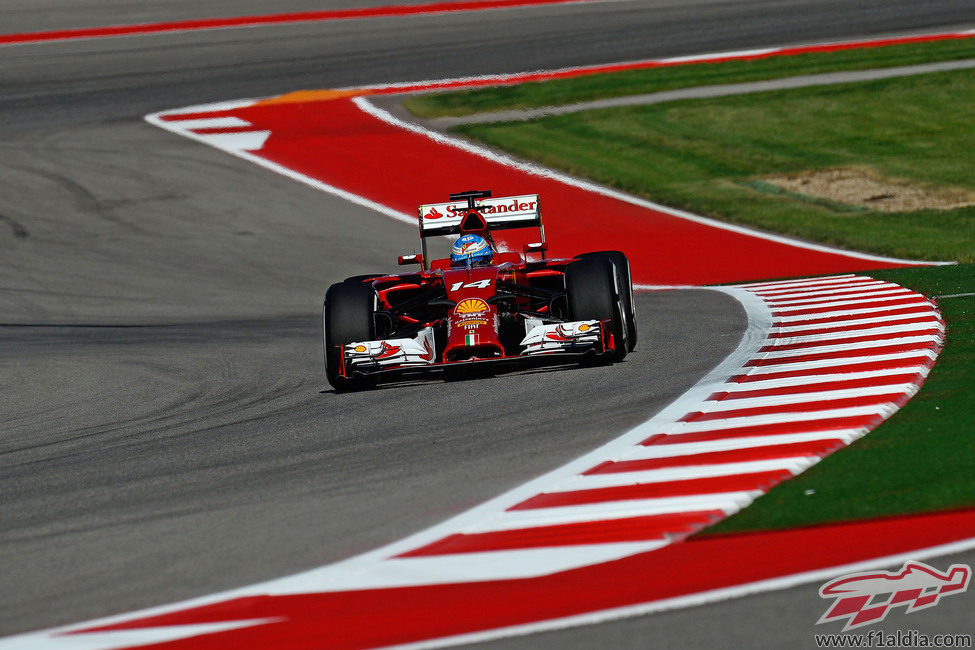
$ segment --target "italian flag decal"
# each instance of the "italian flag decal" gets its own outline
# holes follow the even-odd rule
[[[476,345],[476,338],[475,334],[466,334],[465,337],[465,346],[472,346]]]

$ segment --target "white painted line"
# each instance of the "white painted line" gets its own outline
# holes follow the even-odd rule
[[[812,343],[833,340],[841,340],[865,336],[873,336],[932,330],[944,331],[944,326],[939,320],[933,320],[929,323],[913,323],[890,326],[881,326],[863,329],[838,331],[811,335],[799,335],[770,339],[770,344],[777,345],[792,345],[804,343]]]
[[[766,299],[787,296],[812,295],[827,292],[838,292],[854,290],[866,287],[875,286],[879,283],[888,284],[866,277],[858,276],[852,279],[838,279],[827,282],[808,284],[795,284],[782,287],[748,289]]]
[[[853,293],[842,292],[834,295],[812,297],[791,295],[787,298],[768,300],[774,310],[801,305],[811,306],[837,303],[852,300],[858,302],[864,302],[860,298],[876,299],[912,295],[917,295],[912,290],[900,288],[887,288]]]
[[[698,290],[702,288],[701,285],[669,285],[647,284],[634,284],[633,287],[635,291],[658,291],[681,290]]]
[[[772,289],[809,286],[823,284],[832,284],[848,282],[876,281],[865,276],[861,276],[851,273],[820,277],[778,280],[748,283],[737,285],[744,289],[756,292],[760,292],[765,289]]]
[[[851,291],[882,289],[894,287],[902,288],[898,285],[883,281],[864,278],[865,281],[839,286],[832,285],[822,289],[800,288],[768,290],[752,290],[770,302],[785,299],[798,299],[802,297],[810,297],[829,296]]]
[[[887,376],[893,376],[916,373],[926,376],[929,370],[929,366],[921,365],[896,368],[857,372],[821,374],[815,374],[760,381],[740,382],[735,382],[727,384],[724,389],[727,393],[745,392],[768,389],[802,386],[812,384],[824,384],[841,381],[879,378]]]
[[[227,111],[245,107],[252,105],[256,100],[252,98],[250,99],[242,99],[230,100],[186,107],[164,111],[153,115],[170,117],[173,121],[180,116],[194,113],[217,112]]]
[[[625,486],[675,481],[738,475],[752,473],[781,470],[796,474],[813,464],[815,457],[795,457],[733,463],[706,464],[649,470],[585,475],[578,475],[567,480],[562,484],[554,486],[548,493],[569,492],[606,487]]]
[[[880,341],[866,341],[819,346],[812,349],[802,348],[776,351],[775,349],[764,354],[763,360],[781,360],[784,364],[788,359],[803,357],[813,354],[825,354],[848,351],[854,356],[859,353],[864,353],[869,349],[882,349],[889,346],[898,345],[921,345],[940,342],[943,337],[939,334],[928,334],[926,335],[893,337]]]
[[[774,314],[781,315],[825,307],[832,307],[836,308],[854,305],[861,305],[865,302],[874,303],[879,303],[897,301],[903,301],[906,297],[919,296],[912,291],[898,292],[898,295],[877,296],[866,300],[860,299],[837,299],[830,300],[820,305],[771,305]]]
[[[184,120],[167,122],[176,125],[181,129],[186,130],[211,129],[214,128],[236,128],[250,126],[251,123],[240,118],[231,116],[226,117],[194,118]]]
[[[785,325],[777,327],[775,331],[785,334],[791,334],[811,330],[817,330],[826,328],[844,330],[860,325],[876,323],[887,323],[893,320],[912,320],[919,319],[916,325],[920,327],[927,322],[943,323],[938,314],[927,304],[911,312],[891,316],[887,315],[865,318],[838,321],[834,323],[815,323],[800,325]],[[920,320],[923,316],[924,320]]]
[[[862,436],[863,427],[834,430],[815,430],[815,422],[809,425],[810,431],[797,433],[750,436],[695,442],[667,444],[655,444],[634,447],[616,460],[620,461],[676,457],[688,455],[781,445],[781,444],[800,443],[824,440],[838,439],[848,443]]]
[[[858,356],[798,362],[792,361],[783,361],[773,364],[751,367],[748,372],[749,376],[782,372],[787,371],[805,370],[832,367],[849,367],[854,368],[863,364],[885,361],[896,361],[902,359],[913,359],[920,356],[933,360],[937,357],[937,353],[931,350],[922,348],[922,349],[887,354]]]
[[[475,533],[616,519],[653,515],[718,510],[728,514],[736,512],[760,495],[761,490],[719,493],[648,499],[637,499],[609,501],[583,505],[508,511],[479,521],[464,529],[465,533]]]
[[[758,48],[754,49],[737,50],[724,53],[720,53],[707,55],[695,55],[677,56],[661,60],[664,62],[673,63],[685,63],[689,62],[714,60],[726,58],[747,57],[760,56],[776,52],[779,48]]]
[[[708,402],[705,407],[707,413],[719,413],[723,411],[771,406],[785,406],[797,404],[808,404],[832,401],[838,399],[884,395],[897,393],[913,395],[917,387],[912,383],[899,383],[897,384],[811,392],[807,393],[792,393],[788,394],[714,401]]]
[[[217,133],[213,134],[200,134],[200,137],[208,144],[222,150],[227,152],[238,151],[257,151],[261,149],[270,135],[271,131],[253,131],[251,132]]]
[[[840,310],[808,314],[804,314],[775,316],[776,321],[786,325],[791,322],[802,321],[831,321],[839,317],[862,315],[872,315],[894,310],[905,309],[923,306],[933,310],[930,301],[920,296],[916,301],[901,304],[884,306],[873,306],[869,308]],[[902,314],[897,314],[898,318]]]
[[[883,404],[832,409],[809,412],[791,412],[732,417],[719,420],[707,420],[688,422],[673,431],[672,435],[681,435],[731,429],[738,429],[778,424],[795,424],[799,427],[805,423],[814,422],[819,422],[830,419],[862,416],[879,415],[892,412],[896,408],[889,404]]]

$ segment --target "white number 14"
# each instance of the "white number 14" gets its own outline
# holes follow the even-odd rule
[[[457,282],[450,287],[450,291],[453,292],[460,290],[462,288],[473,288],[484,289],[489,287],[492,283],[492,279],[484,279],[469,283]]]

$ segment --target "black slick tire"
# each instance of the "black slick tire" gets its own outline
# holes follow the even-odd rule
[[[620,290],[620,297],[624,311],[626,315],[627,329],[628,352],[632,352],[635,348],[638,336],[633,295],[632,281],[629,260],[622,251],[598,251],[578,255],[576,259],[595,258],[602,258],[611,260],[616,268]]]
[[[341,362],[341,346],[357,341],[376,340],[375,315],[377,296],[371,285],[365,283],[343,282],[333,284],[325,295],[323,307],[324,352],[325,370],[328,381],[337,391],[353,391],[371,387],[375,382],[365,377],[342,377],[339,373]]]
[[[565,275],[567,308],[569,321],[610,319],[610,328],[616,346],[610,357],[613,362],[623,360],[628,352],[626,313],[621,304],[621,291],[618,285],[618,276],[614,265],[609,259],[597,256],[580,259],[568,265]]]

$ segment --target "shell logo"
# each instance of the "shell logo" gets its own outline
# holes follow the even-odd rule
[[[583,323],[578,327],[578,331],[583,332],[587,331],[590,329],[590,325]]]
[[[365,353],[367,350],[366,346],[360,344],[355,347],[354,350],[357,353]]]
[[[475,298],[468,298],[458,303],[455,309],[455,313],[459,315],[480,314],[488,311],[488,304],[483,300]]]

